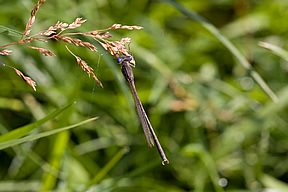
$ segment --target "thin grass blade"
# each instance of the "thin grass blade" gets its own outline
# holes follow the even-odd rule
[[[0,136],[0,143],[3,142],[9,141],[10,140],[17,139],[28,134],[28,133],[37,128],[46,122],[54,118],[64,111],[68,109],[73,104],[69,104],[51,113],[45,117],[35,122],[24,126],[11,131],[7,133]]]
[[[93,121],[97,119],[99,117],[93,117],[95,118],[91,118],[84,121],[82,121],[73,125],[68,126],[51,130],[40,133],[35,134],[33,135],[29,135],[25,137],[18,139],[16,139],[5,142],[0,143],[0,150],[2,150],[13,146],[18,145],[22,143],[32,141],[52,135],[59,133],[63,131],[78,127],[82,125]]]

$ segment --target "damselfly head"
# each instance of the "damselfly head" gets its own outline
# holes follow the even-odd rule
[[[133,56],[129,55],[127,56],[122,56],[117,58],[117,62],[120,64],[124,63],[122,62],[127,62],[133,67],[135,67],[136,64],[134,59]]]

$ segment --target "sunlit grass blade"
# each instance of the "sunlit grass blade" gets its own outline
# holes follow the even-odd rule
[[[258,113],[260,117],[265,117],[263,118],[272,117],[270,116],[278,113],[282,110],[285,110],[287,108],[288,102],[288,88],[287,86],[282,89],[282,90],[278,92],[279,97],[279,101],[275,104],[276,103],[270,103],[266,105],[262,108],[264,109],[259,110]]]
[[[39,187],[40,184],[38,180],[26,180],[22,181],[14,180],[4,180],[0,181],[0,191],[2,192],[6,192],[29,191],[36,191],[40,188]]]
[[[158,71],[161,75],[167,79],[171,78],[173,75],[173,71],[156,55],[151,51],[148,49],[143,48],[139,46],[135,46],[135,50],[137,54],[137,56],[143,60],[148,64]]]
[[[287,61],[288,61],[288,52],[280,47],[272,44],[271,43],[263,42],[259,42],[258,46],[259,44],[259,46],[271,51],[274,54]]]
[[[17,139],[28,134],[28,133],[34,129],[38,128],[41,125],[50,120],[54,118],[64,111],[68,109],[72,104],[69,104],[51,113],[45,117],[35,122],[24,126],[11,131],[7,133],[0,136],[0,143],[3,142],[15,139]]]
[[[278,102],[278,97],[272,90],[259,74],[258,74],[247,60],[233,44],[223,35],[221,33],[217,28],[206,20],[206,19],[199,15],[195,12],[187,9],[175,1],[171,0],[164,0],[167,2],[177,9],[179,11],[184,15],[188,17],[189,19],[194,20],[198,22],[225,46],[244,68],[248,71],[251,76],[259,86],[260,86],[267,96],[269,96],[273,102]]]
[[[65,131],[58,134],[57,135],[54,141],[54,143],[52,151],[50,156],[49,165],[58,173],[61,166],[62,159],[65,151],[66,151],[69,138],[70,135],[68,131]],[[41,191],[48,191],[52,190],[56,183],[57,179],[57,175],[53,174],[53,172],[45,172],[42,181]]]
[[[18,145],[25,142],[32,141],[45,137],[59,133],[63,131],[71,129],[93,121],[97,119],[99,117],[93,117],[95,118],[91,118],[69,126],[64,127],[51,130],[39,133],[33,135],[29,135],[25,137],[19,139],[15,139],[10,141],[0,143],[0,150],[8,148],[13,146]]]
[[[8,109],[15,111],[19,111],[24,110],[25,106],[21,101],[20,99],[9,98],[1,97],[0,98],[0,108],[3,109],[3,108]]]
[[[264,174],[260,179],[260,180],[264,186],[267,186],[265,187],[269,188],[274,191],[274,190],[277,191],[288,191],[288,187],[287,183],[285,183],[267,174]]]

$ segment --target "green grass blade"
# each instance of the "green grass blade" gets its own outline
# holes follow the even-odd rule
[[[0,192],[9,192],[32,191],[36,191],[40,188],[39,187],[40,184],[38,180],[27,180],[23,181],[11,180],[3,180],[1,181],[0,182]]]
[[[276,191],[288,191],[288,187],[287,183],[284,183],[284,182],[277,179],[267,174],[264,174],[260,179],[260,180],[263,184],[265,186],[268,188],[274,189]]]
[[[40,133],[35,134],[33,135],[29,135],[25,137],[22,138],[9,141],[0,143],[0,150],[8,148],[13,146],[18,145],[25,142],[32,141],[45,137],[56,134],[60,132],[74,128],[90,122],[95,120],[99,117],[93,117],[95,118],[91,118],[84,121],[82,121],[73,125],[68,126],[51,130]]]
[[[38,128],[41,125],[50,120],[54,118],[64,111],[68,109],[72,104],[69,104],[51,113],[45,117],[35,122],[16,129],[9,132],[0,136],[0,143],[15,139],[17,139],[28,134],[28,133],[34,129]]]
[[[278,97],[272,90],[259,74],[255,71],[251,65],[247,60],[233,44],[223,35],[220,32],[217,28],[206,20],[206,19],[194,12],[185,8],[173,0],[164,0],[167,2],[177,9],[179,11],[190,19],[194,20],[198,22],[214,36],[230,51],[244,68],[249,72],[251,76],[255,81],[262,89],[271,99],[274,102],[278,102]]]
[[[170,66],[165,65],[165,63],[151,51],[147,49],[143,48],[139,46],[135,46],[135,50],[137,54],[137,56],[143,60],[148,64],[158,71],[164,77],[168,79],[172,77],[173,75],[173,71],[168,67]]]
[[[274,54],[287,61],[288,61],[288,52],[280,47],[266,42],[259,42],[258,46],[259,44],[259,46],[271,51]]]
[[[18,37],[22,37],[22,33],[18,31],[4,26],[0,25],[0,34],[3,33],[7,33],[8,35]]]
[[[50,157],[49,164],[56,172],[59,172],[59,168],[60,169],[63,156],[67,148],[67,143],[68,145],[70,135],[68,131],[64,131],[56,135],[53,148],[52,153]],[[53,172],[45,172],[45,173],[42,179],[42,184],[40,192],[41,191],[51,191],[55,185],[58,178],[57,179],[57,175],[53,174]]]
[[[90,185],[96,184],[97,183],[103,179],[108,173],[120,160],[128,151],[128,148],[126,147],[124,148],[122,148],[108,163],[100,170],[98,174],[96,174],[94,178],[91,180]]]

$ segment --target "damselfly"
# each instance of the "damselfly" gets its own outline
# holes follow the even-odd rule
[[[121,69],[122,73],[126,80],[129,85],[134,101],[136,108],[137,113],[143,129],[144,131],[145,136],[148,143],[149,147],[156,145],[158,151],[162,159],[162,164],[168,164],[169,162],[162,147],[150,122],[141,102],[138,96],[135,85],[133,72],[132,67],[133,67],[135,66],[135,62],[134,58],[130,55],[128,56],[122,56],[117,58],[117,62],[121,65]]]

